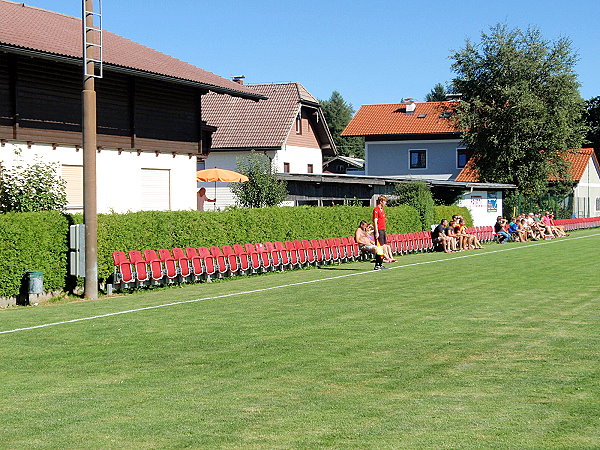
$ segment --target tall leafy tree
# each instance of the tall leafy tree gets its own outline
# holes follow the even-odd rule
[[[583,121],[584,103],[578,91],[579,85],[574,67],[578,56],[571,50],[571,43],[566,37],[552,43],[543,39],[538,29],[530,28],[524,31],[499,24],[490,28],[489,33],[482,33],[481,42],[477,44],[467,41],[465,47],[450,56],[454,61],[452,67],[457,75],[452,84],[462,95],[456,118],[458,127],[463,130],[463,138],[473,156],[482,181],[515,183],[522,193],[538,195],[546,191],[549,174],[564,179],[568,177],[567,163],[561,156],[566,149],[580,147],[586,132],[586,127]]]
[[[338,150],[341,155],[357,157],[361,158],[364,157],[364,138],[360,137],[342,137],[341,134],[354,115],[355,111],[350,103],[346,102],[338,91],[334,91],[328,100],[319,100],[329,129]]]
[[[425,100],[428,102],[438,101],[442,101],[446,100],[446,96],[448,93],[445,87],[445,86],[438,82],[426,96]]]
[[[287,183],[283,180],[279,180],[269,157],[265,155],[251,151],[248,158],[238,158],[237,165],[238,171],[249,178],[249,182],[239,183],[233,183],[229,186],[236,199],[236,203],[240,206],[251,208],[259,208],[269,206],[276,206],[282,203],[287,197]]]
[[[587,137],[587,139],[595,149],[596,155],[600,157],[600,96],[597,96],[586,101],[586,118],[587,124],[590,128]]]

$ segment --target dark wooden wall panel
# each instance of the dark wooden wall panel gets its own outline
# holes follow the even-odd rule
[[[19,126],[69,131],[81,131],[81,101],[82,77],[75,66],[35,58],[19,57],[17,63],[17,105],[19,117]]]
[[[130,100],[130,86],[131,82],[130,77],[117,73],[108,73],[106,77],[101,79],[96,79],[95,88],[97,95],[97,127],[98,133],[119,136],[132,136],[131,121]]]
[[[9,55],[5,53],[0,53],[0,125],[6,126],[10,126],[14,123],[13,112],[12,112],[9,69]]]
[[[201,133],[200,98],[204,90],[105,70],[103,79],[96,79],[97,105],[98,145],[107,147],[188,152],[198,152],[201,147]],[[82,74],[79,66],[60,62],[19,55],[0,53],[0,129],[3,138],[61,144],[81,144],[81,104]],[[203,137],[207,142],[210,136]]]
[[[197,90],[181,86],[169,85],[151,80],[136,80],[135,99],[135,132],[137,137],[179,141],[199,141],[199,109],[200,99]]]

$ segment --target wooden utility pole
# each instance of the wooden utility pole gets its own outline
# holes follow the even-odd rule
[[[96,153],[97,149],[96,130],[96,118],[95,63],[101,60],[101,27],[95,26],[94,0],[83,0],[82,20],[83,30],[83,63],[84,69],[83,82],[82,105],[83,163],[83,182],[85,237],[85,272],[84,295],[86,299],[98,299],[97,243],[97,206],[96,183]]]

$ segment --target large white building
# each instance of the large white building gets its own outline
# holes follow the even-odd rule
[[[169,210],[196,209],[196,161],[207,156],[210,146],[210,135],[216,129],[207,125],[201,109],[201,98],[209,92],[234,98],[241,97],[252,103],[266,97],[246,87],[104,30],[103,38],[104,77],[96,80],[97,104],[97,204],[99,212],[121,212],[143,210]],[[83,192],[82,108],[81,101],[83,81],[82,68],[81,19],[17,3],[0,0],[0,167],[8,167],[20,162],[32,162],[37,158],[58,164],[59,172],[67,182],[68,210],[81,211]]]

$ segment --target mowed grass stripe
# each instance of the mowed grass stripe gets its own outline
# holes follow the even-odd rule
[[[0,356],[7,369],[0,384],[0,409],[8,426],[0,428],[0,444],[5,447],[252,447],[460,447],[493,446],[516,447],[592,447],[599,441],[599,290],[595,265],[600,244],[598,236],[559,243],[387,271],[367,276],[353,277],[151,311],[3,336],[0,341]],[[242,287],[246,290],[289,280],[316,279],[336,270],[366,270],[371,264],[363,263],[200,286],[128,296],[108,301],[19,310],[29,312],[49,311],[56,317],[119,306],[159,304],[176,296],[196,298],[207,289],[213,294]],[[440,256],[424,254],[408,258],[421,263]]]

